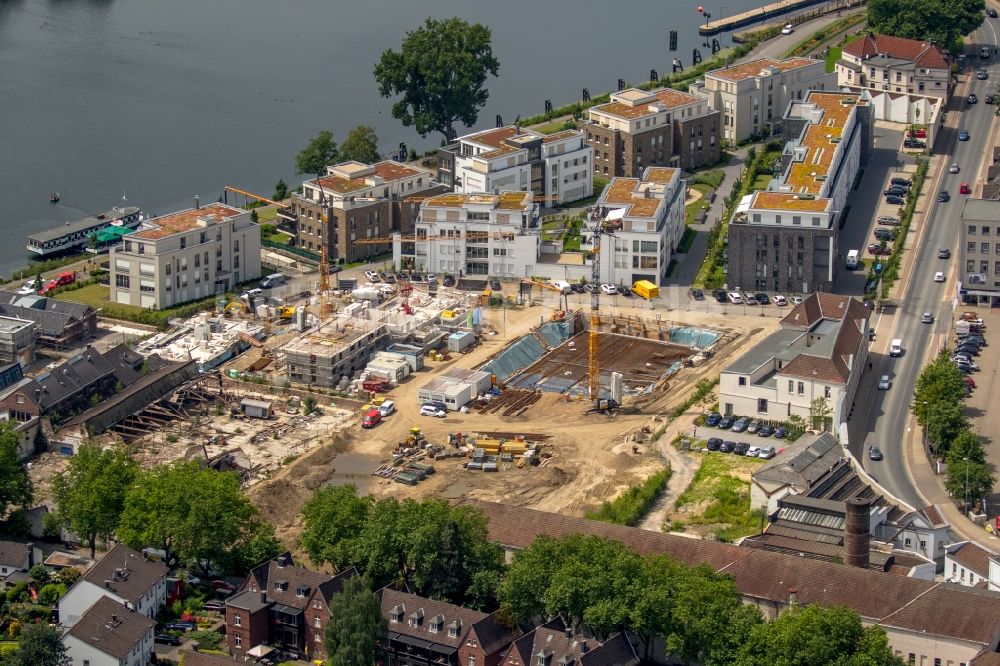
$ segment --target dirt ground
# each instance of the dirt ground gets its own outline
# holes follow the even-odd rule
[[[665,455],[655,446],[649,446],[642,430],[662,427],[664,414],[688,397],[698,379],[717,376],[719,369],[777,326],[777,318],[673,310],[662,317],[679,323],[727,329],[738,335],[702,367],[682,369],[668,385],[635,413],[621,413],[614,417],[583,414],[589,405],[558,394],[546,394],[517,418],[491,414],[450,412],[445,419],[418,416],[417,389],[446,367],[476,368],[512,340],[548,318],[551,309],[539,306],[486,312],[486,322],[499,331],[465,354],[443,362],[428,361],[424,370],[411,376],[386,396],[395,401],[398,411],[373,430],[363,430],[355,424],[333,435],[331,442],[312,449],[248,492],[290,546],[297,539],[300,508],[317,488],[330,484],[354,483],[375,496],[469,498],[504,502],[578,516],[620,493],[629,485],[662,468]],[[540,466],[508,469],[493,473],[463,470],[461,457],[432,462],[437,472],[413,487],[370,475],[378,466],[388,461],[396,446],[416,425],[431,443],[446,445],[448,434],[497,431],[548,434],[545,448],[552,456]],[[616,307],[615,314],[636,314],[652,318],[649,305],[636,299],[638,308]],[[674,460],[677,484],[695,473],[690,463]],[[659,415],[659,426],[651,419]]]

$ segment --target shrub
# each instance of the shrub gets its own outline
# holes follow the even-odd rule
[[[588,513],[587,518],[601,521],[630,526],[634,526],[640,521],[654,501],[664,489],[671,473],[671,469],[667,468],[654,474],[641,483],[629,487],[620,495],[613,500],[605,501],[597,511]]]

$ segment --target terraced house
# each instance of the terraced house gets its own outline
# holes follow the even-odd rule
[[[586,134],[587,143],[594,148],[593,171],[594,176],[611,177],[617,176],[632,177],[640,175],[648,166],[669,166],[689,170],[717,162],[719,157],[721,111],[709,107],[707,100],[701,97],[666,88],[648,92],[633,88],[611,94],[611,102],[587,109],[587,121],[580,127]]]
[[[740,203],[730,223],[727,281],[729,288],[796,293],[831,290],[842,253],[838,246],[839,222],[847,207],[847,199],[859,170],[866,161],[872,147],[872,114],[866,93],[848,94],[811,91],[800,101],[791,101],[775,130],[784,141],[784,148],[767,189],[747,195]]]

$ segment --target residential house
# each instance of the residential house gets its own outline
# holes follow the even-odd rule
[[[839,429],[849,415],[859,381],[866,368],[869,353],[868,326],[870,311],[852,297],[814,292],[780,321],[780,327],[721,371],[719,390],[720,409],[726,415],[746,415],[773,421],[785,421],[794,414],[808,421],[813,415],[813,403],[818,400],[824,401],[829,413],[825,428]]]
[[[144,666],[154,662],[154,636],[155,620],[126,606],[110,597],[104,596],[95,601],[64,636],[63,640],[71,666]]]
[[[531,192],[504,192],[500,194],[442,194],[427,199],[421,205],[414,236],[393,238],[393,265],[411,264],[416,271],[438,271],[463,276],[523,277],[529,275],[540,254],[540,235],[538,231],[538,209]]]
[[[392,243],[370,243],[371,239],[386,238],[393,232],[411,233],[421,199],[447,191],[448,187],[435,182],[433,172],[391,160],[386,160],[371,165],[350,161],[327,167],[327,175],[304,181],[301,193],[292,193],[290,208],[279,210],[279,216],[290,223],[295,233],[295,246],[320,255],[325,245],[328,260],[332,263],[355,262],[386,253]]]
[[[387,622],[388,630],[384,647],[388,666],[430,666],[440,664],[451,666],[496,666],[504,662],[502,655],[504,649],[520,634],[520,630],[512,631],[502,625],[495,614],[488,614],[463,607],[414,595],[388,586],[380,591],[382,613]]]
[[[991,199],[966,198],[963,204],[958,257],[959,261],[959,293],[966,303],[977,304],[1000,305],[1000,201]]]
[[[256,646],[270,646],[309,659],[323,659],[325,655],[324,637],[326,625],[330,618],[329,604],[333,595],[341,591],[344,581],[358,574],[353,568],[334,576],[315,571],[296,565],[290,553],[287,552],[254,568],[237,593],[226,599],[226,640],[230,654],[244,657]]]
[[[631,285],[640,280],[645,280],[657,285],[665,284],[671,255],[679,246],[685,227],[685,202],[686,180],[682,179],[679,169],[667,167],[647,167],[639,178],[616,177],[610,181],[599,197],[593,214],[613,235],[602,239],[603,244],[597,257],[601,264],[601,275],[610,283]]]
[[[24,295],[11,291],[0,289],[0,316],[34,323],[35,345],[63,352],[97,333],[97,311],[89,305],[35,295]]]
[[[666,88],[650,91],[632,88],[611,94],[611,101],[587,109],[587,119],[580,128],[586,133],[586,141],[593,149],[593,175],[603,177],[639,177],[648,166],[666,166],[689,170],[717,162],[720,154],[720,110],[710,108],[705,98]]]
[[[121,245],[110,249],[110,300],[114,303],[157,309],[163,309],[182,303],[225,293],[243,283],[260,277],[260,227],[251,220],[251,212],[219,203],[202,206],[196,197],[193,208],[145,220],[135,233],[127,236]]]
[[[883,627],[893,652],[907,662],[927,664],[967,663],[978,654],[997,650],[1000,631],[1000,595],[990,591],[881,572],[777,552],[701,540],[513,506],[509,504],[465,500],[460,503],[480,508],[486,516],[489,539],[505,548],[508,554],[529,547],[541,533],[557,539],[575,534],[592,535],[619,541],[643,555],[667,555],[687,565],[706,565],[731,577],[745,602],[758,608],[770,619],[794,605],[843,606],[859,614],[864,624]]]
[[[0,540],[0,583],[11,585],[28,579],[28,573],[34,565],[42,562],[42,550],[30,542],[25,542],[9,540]]]
[[[873,140],[871,110],[866,93],[851,95],[836,93],[807,92],[803,100],[791,102],[775,128],[784,141],[782,155],[767,189],[746,195],[734,213],[729,230],[727,282],[730,289],[796,292],[831,291],[842,253],[838,248],[840,218],[848,206],[847,200],[861,166],[868,160]]]
[[[514,125],[481,131],[461,137],[454,143],[438,150],[438,181],[453,188],[456,193],[471,194],[498,194],[509,191],[532,192],[551,207],[592,196],[593,190],[592,178],[593,150],[587,143],[583,131],[567,130],[548,135]]]
[[[35,362],[36,337],[35,333],[36,325],[34,321],[12,317],[0,316],[0,363],[17,363],[26,367]]]
[[[60,600],[58,605],[60,624],[71,627],[77,623],[88,609],[101,598],[106,597],[152,619],[165,601],[167,569],[165,564],[150,559],[123,544],[118,543],[77,581]]]
[[[0,367],[0,418],[16,424],[16,429],[19,435],[18,448],[18,456],[22,461],[39,452],[36,443],[41,424],[37,414],[32,414],[30,410],[19,409],[16,400],[7,401],[10,397],[34,380],[24,377],[21,363],[15,362],[8,365]]]
[[[951,89],[951,61],[947,53],[932,41],[926,41],[869,33],[863,37],[844,46],[840,60],[836,62],[835,69],[838,85],[865,88],[896,93],[914,93],[948,100]]]
[[[836,74],[826,72],[824,61],[806,58],[791,58],[780,60],[763,58],[745,63],[731,65],[707,72],[703,80],[696,81],[687,92],[706,99],[710,109],[721,112],[722,138],[735,143],[766,134],[774,121],[780,118],[786,107],[793,101],[801,101],[809,91],[818,90],[834,91],[838,88]]]
[[[626,666],[637,666],[640,662],[630,641],[624,633],[615,633],[602,641],[576,633],[561,620],[557,618],[516,639],[501,659],[504,664],[523,666],[596,666],[603,665]]]
[[[338,386],[344,377],[349,378],[364,369],[371,355],[386,346],[389,340],[385,324],[380,322],[339,314],[287,342],[281,349],[286,355],[288,379],[292,381],[331,388]]]
[[[944,576],[947,581],[970,587],[987,587],[992,590],[996,590],[1000,579],[991,579],[991,563],[1000,556],[972,541],[961,541],[947,546],[944,567]]]

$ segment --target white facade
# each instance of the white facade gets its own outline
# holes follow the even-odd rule
[[[135,233],[125,238],[122,245],[110,250],[110,299],[113,303],[159,309],[223,293],[233,289],[240,283],[260,277],[260,227],[251,221],[251,213],[219,203],[213,203],[145,221]]]
[[[841,58],[834,67],[838,85],[864,88],[891,93],[909,93],[947,99],[950,89],[950,62],[942,49],[931,42],[880,35],[870,34],[844,47]]]
[[[611,180],[598,199],[595,212],[614,232],[612,236],[603,239],[599,254],[602,281],[632,286],[638,280],[646,280],[658,285],[664,284],[671,255],[676,249],[684,232],[684,211],[686,180],[681,178],[679,169],[668,167],[646,167],[641,178],[617,177]]]
[[[507,191],[531,191],[547,197],[548,205],[556,205],[592,196],[593,190],[591,175],[593,152],[581,130],[568,130],[549,135],[515,127],[505,127],[460,137],[455,158],[455,192],[469,194],[483,193],[496,194]]]
[[[427,200],[421,206],[412,243],[403,241],[399,235],[394,237],[393,248],[394,265],[399,266],[404,258],[412,258],[416,270],[440,272],[458,275],[476,275],[498,277],[526,277],[539,257],[541,236],[537,228],[537,210],[530,193],[507,192],[500,195],[473,195],[443,194]]]
[[[996,554],[981,547],[973,542],[961,541],[947,546],[946,550],[944,568],[944,577],[946,581],[970,587],[986,582],[989,589],[995,590],[1000,580],[996,579],[990,580]]]
[[[106,596],[122,604],[133,602],[93,582],[81,579],[59,600],[60,621],[63,626],[73,626],[92,605],[101,598]],[[155,618],[157,611],[166,601],[166,581],[165,576],[153,586],[142,594],[135,603],[135,610],[150,618]]]
[[[154,653],[154,631],[152,627],[143,638],[124,659],[120,659],[101,651],[89,644],[72,635],[65,635],[63,639],[70,661],[71,666],[145,666],[149,663],[149,656]]]
[[[824,61],[805,58],[774,60],[766,58],[707,72],[703,81],[696,81],[688,91],[708,100],[709,107],[722,112],[722,137],[732,142],[742,141],[762,132],[774,121],[778,119],[791,101],[801,100],[809,90],[836,91],[837,83],[836,73],[826,74]]]

